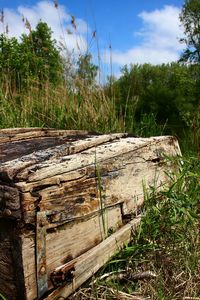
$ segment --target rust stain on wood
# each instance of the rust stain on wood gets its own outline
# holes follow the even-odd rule
[[[44,212],[39,212],[37,213],[36,224],[36,260],[37,266],[36,264],[37,278],[37,289],[38,299],[40,299],[48,290],[47,266],[46,261],[46,226],[47,222],[46,217],[46,213]]]

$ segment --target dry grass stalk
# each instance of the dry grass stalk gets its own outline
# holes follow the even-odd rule
[[[93,300],[99,299],[98,300],[112,299],[125,300],[148,300],[151,298],[144,297],[140,294],[136,293],[129,294],[125,292],[117,290],[107,286],[101,285],[99,286],[95,286],[88,288],[82,288],[70,297],[69,299],[74,300],[84,300],[88,299]]]
[[[131,281],[144,280],[156,278],[157,276],[156,274],[150,271],[140,272],[131,274],[129,269],[127,272],[126,270],[122,270],[120,271],[115,271],[103,274],[103,275],[95,279],[90,285],[94,284],[95,283],[100,280],[107,280],[105,281],[112,280],[120,280]]]

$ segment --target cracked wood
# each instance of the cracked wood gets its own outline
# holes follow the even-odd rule
[[[0,234],[0,291],[9,299],[33,300],[37,298],[37,275],[35,263],[36,243],[36,212],[45,212],[46,218],[46,262],[49,290],[53,288],[50,278],[52,272],[64,264],[75,262],[75,279],[73,287],[69,285],[60,289],[55,289],[48,299],[52,299],[53,295],[66,295],[70,293],[92,274],[87,270],[96,271],[96,254],[98,261],[98,266],[102,265],[116,248],[116,236],[122,234],[119,240],[122,246],[124,240],[130,235],[130,227],[124,226],[128,216],[142,204],[144,199],[143,193],[144,185],[147,189],[149,185],[159,188],[168,182],[168,173],[174,170],[174,165],[165,157],[181,155],[177,140],[172,137],[133,138],[122,133],[100,135],[82,131],[71,131],[33,128],[29,129],[18,128],[0,130],[0,233],[4,231],[5,234]],[[12,224],[13,230],[6,231],[8,224]],[[11,281],[7,280],[10,271]],[[93,259],[89,253],[94,253]]]

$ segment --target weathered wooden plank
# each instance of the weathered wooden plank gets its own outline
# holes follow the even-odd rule
[[[170,156],[181,155],[177,140],[172,137],[132,138],[123,134],[101,135],[91,135],[87,132],[46,130],[40,129],[20,129],[0,131],[0,161],[6,161],[0,164],[0,227],[9,216],[12,221],[13,230],[6,231],[9,238],[0,234],[0,286],[5,285],[0,290],[13,299],[34,300],[38,298],[37,290],[39,274],[43,261],[38,261],[36,256],[38,245],[36,241],[40,231],[36,229],[36,213],[46,214],[46,223],[44,229],[46,233],[46,269],[48,280],[48,290],[54,288],[50,279],[52,272],[66,272],[60,281],[71,280],[74,275],[73,283],[60,287],[49,296],[48,300],[58,296],[66,297],[77,287],[96,271],[110,256],[117,247],[130,238],[130,227],[125,226],[119,229],[122,225],[125,215],[132,213],[137,207],[143,203],[143,187],[151,185],[158,187],[166,183],[168,179],[166,174],[173,166],[165,159],[165,155]],[[11,280],[9,282],[9,265],[13,265]],[[2,244],[6,250],[6,256],[1,248]],[[106,238],[110,232],[113,238]],[[70,269],[73,264],[74,272]]]
[[[1,293],[8,299],[16,299],[16,285],[14,269],[12,257],[11,246],[11,240],[9,235],[4,233],[8,233],[5,227],[5,222],[4,225],[0,219],[0,293]]]
[[[48,150],[48,154],[46,158],[49,159],[53,157],[75,153],[80,151],[110,140],[110,141],[125,134],[114,134],[112,135],[95,136],[85,135],[80,135],[78,141],[76,135],[63,136],[53,137],[55,136],[50,137],[46,136],[23,140],[10,142],[0,143],[0,162],[6,162],[11,160],[18,159],[23,156],[30,154],[33,152],[37,152],[33,155],[29,157],[31,161],[36,156],[39,162],[39,154],[42,154],[42,160],[46,159],[45,158],[45,154],[37,151],[44,150],[48,148],[53,148],[50,150]],[[63,147],[57,147],[55,150],[55,146],[63,145]],[[24,162],[24,157],[21,161]],[[26,157],[26,163],[28,158]]]
[[[112,208],[107,209],[103,214],[99,213],[90,218],[73,222],[67,223],[54,230],[47,231],[46,248],[46,261],[49,289],[52,288],[52,284],[50,280],[50,275],[53,271],[53,270],[67,262],[77,257],[100,243],[109,233],[114,232],[122,225],[121,206],[117,206]],[[23,263],[25,278],[25,286],[27,299],[32,300],[37,298],[37,285],[35,263],[35,236],[34,232],[22,235],[22,243]]]
[[[22,240],[20,236],[20,230],[14,227],[11,234],[12,238],[12,247],[11,249],[15,275],[16,289],[16,300],[21,299],[26,299],[25,287],[24,274],[24,270],[22,258]]]
[[[93,276],[95,272],[97,272],[99,268],[105,264],[108,260],[115,252],[120,250],[126,242],[130,241],[133,232],[138,226],[140,221],[140,217],[137,218],[125,225],[120,229],[102,242],[98,245],[80,256],[78,258],[71,261],[67,264],[56,269],[55,272],[64,272],[64,269],[67,269],[68,267],[73,265],[74,269],[73,273],[74,277],[72,282],[65,285],[59,287],[55,290],[48,296],[44,300],[52,300],[60,297],[62,300],[62,296],[65,299],[79,287],[83,283],[88,279]]]
[[[127,138],[121,139],[118,141],[114,141],[105,145],[100,145],[96,148],[92,148],[81,152],[76,155],[72,155],[59,159],[51,160],[48,165],[46,162],[42,163],[36,165],[35,169],[31,173],[31,166],[29,169],[29,174],[27,174],[26,181],[31,182],[41,181],[44,179],[69,172],[70,171],[80,169],[85,166],[93,164],[100,164],[105,161],[111,158],[117,159],[127,153],[131,152],[133,153],[132,157],[137,157],[137,153],[136,151],[142,148],[143,157],[144,161],[150,160],[154,161],[161,157],[163,154],[167,153],[166,148],[167,146],[169,151],[168,155],[173,155],[179,151],[178,144],[168,148],[167,144],[171,143],[172,137],[155,137],[153,138],[145,139]],[[150,157],[145,158],[146,153],[145,148],[151,151]],[[23,183],[19,183],[19,187],[23,186]]]
[[[45,168],[50,169],[54,175],[37,181],[27,182],[19,182],[15,185],[25,192],[21,194],[21,204],[25,223],[33,223],[35,219],[36,210],[46,210],[49,220],[49,226],[56,226],[61,223],[92,214],[100,209],[100,197],[106,207],[114,205],[118,203],[123,203],[123,214],[129,214],[142,204],[143,200],[143,192],[144,186],[148,187],[150,185],[156,187],[161,186],[167,182],[168,178],[166,174],[171,166],[170,161],[168,162],[164,159],[164,155],[176,156],[179,152],[178,144],[172,147],[170,138],[166,138],[161,141],[157,139],[150,144],[145,144],[137,149],[132,139],[125,138],[121,141],[99,146],[96,150],[92,148],[86,151],[68,157],[68,161],[60,162],[59,167],[53,162]],[[62,168],[65,173],[61,174],[57,174]]]
[[[34,221],[37,208],[41,210],[45,210],[47,214],[49,222],[48,226],[53,227],[64,222],[68,222],[77,219],[86,217],[97,211],[101,210],[101,201],[104,207],[108,207],[114,205],[118,203],[123,202],[123,199],[117,199],[112,197],[106,198],[104,191],[100,198],[100,194],[98,184],[96,178],[90,178],[82,180],[76,180],[70,181],[59,186],[53,186],[42,190],[36,193],[39,195],[34,197],[29,193],[22,193],[23,201],[23,205],[22,203],[24,219],[26,223],[33,223]],[[105,184],[105,181],[101,184]],[[102,188],[103,186],[99,187]]]
[[[0,135],[15,135],[15,134],[28,132],[35,131],[39,131],[39,132],[43,130],[42,128],[36,127],[25,128],[23,127],[16,127],[14,128],[4,128],[0,129]],[[50,130],[51,130],[51,128],[47,129]]]
[[[44,150],[50,147],[55,147],[55,146],[64,144],[67,141],[63,138],[55,137],[41,137],[43,138],[38,138],[19,141],[15,141],[11,143],[9,142],[4,143],[1,145],[0,143],[0,161],[1,163],[19,158],[23,156],[39,150]]]
[[[89,136],[89,132],[85,131],[66,130],[44,129],[35,128],[27,129],[17,128],[19,129],[6,129],[0,130],[0,162],[4,162],[7,161],[12,160],[39,150],[43,150],[49,147],[54,147],[58,145],[61,145],[67,142],[73,141],[79,139],[83,139]]]
[[[81,130],[59,130],[43,128],[11,128],[9,129],[1,129],[0,132],[0,143],[11,142],[23,140],[28,139],[32,139],[40,137],[56,137],[54,138],[61,136],[73,136],[79,137],[91,134],[87,131]]]
[[[26,140],[21,142],[0,144],[0,162],[3,162],[0,167],[0,179],[4,181],[11,181],[26,180],[29,172],[34,172],[34,168],[37,169],[37,164],[46,161],[46,163],[50,160],[79,152],[92,147],[96,147],[101,144],[117,139],[126,135],[127,134],[109,134],[107,135],[102,135],[96,136],[84,135],[78,138],[76,135],[72,136],[66,136],[65,138],[57,139],[53,137],[50,139],[45,138],[32,140]],[[25,148],[23,143],[26,143]],[[26,147],[28,143],[29,147]],[[27,169],[28,167],[33,169]]]
[[[24,279],[24,275],[22,259],[22,245],[18,230],[15,223],[7,219],[0,219],[0,293],[5,296],[6,299],[10,299],[14,300],[25,299]]]

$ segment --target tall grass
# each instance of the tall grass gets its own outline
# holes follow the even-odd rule
[[[33,81],[29,83],[28,87],[19,93],[8,89],[5,91],[3,84],[0,83],[0,127],[25,127],[29,126],[52,127],[66,129],[84,129],[103,132],[124,131],[125,129],[121,120],[117,116],[115,112],[115,104],[104,94],[103,89],[99,87],[95,87],[92,91],[83,85],[83,83],[79,79],[77,92],[73,92],[67,89],[64,83],[59,85],[55,86],[47,82],[42,84]],[[6,81],[7,81],[9,87],[9,75]]]
[[[165,131],[165,126],[158,125],[153,114],[144,114],[141,118],[140,123],[136,122],[133,114],[131,120],[116,111],[115,97],[107,95],[103,87],[95,85],[92,88],[85,85],[84,81],[80,78],[76,77],[73,82],[73,89],[68,88],[64,81],[58,85],[54,85],[48,81],[41,83],[35,79],[28,78],[26,87],[20,90],[13,88],[13,83],[9,74],[4,74],[4,78],[0,83],[0,128],[11,127],[51,127],[63,129],[81,129],[102,132],[122,132],[126,131],[134,134],[137,136],[145,136],[162,135]]]
[[[195,156],[188,159],[178,158],[176,161],[178,171],[171,174],[171,185],[167,188],[157,191],[153,186],[146,196],[146,198],[142,212],[142,219],[139,229],[133,236],[132,242],[129,244],[120,252],[100,271],[94,284],[88,288],[82,289],[73,299],[102,299],[135,299],[142,300],[146,299],[165,300],[186,300],[199,299],[200,295],[200,185],[200,162]]]
[[[128,280],[122,284],[120,280],[115,281],[111,280],[106,282],[106,285],[129,294],[134,292],[152,299],[182,299],[186,297],[200,297],[200,237],[199,233],[200,227],[200,164],[198,159],[190,155],[183,161],[183,157],[178,163],[181,171],[177,174],[173,174],[171,179],[173,183],[167,190],[157,191],[152,187],[151,192],[147,195],[143,211],[143,216],[139,232],[133,238],[133,242],[129,245],[113,259],[109,263],[104,271],[128,270],[130,274],[137,272],[149,271],[154,272],[156,278],[140,281],[134,281]],[[86,85],[80,77],[74,77],[72,87],[63,80],[56,86],[47,79],[44,83],[30,77],[26,77],[26,85],[22,88],[17,88],[13,80],[13,72],[9,70],[0,76],[0,128],[13,127],[50,127],[62,129],[81,129],[102,132],[122,132],[127,131],[137,136],[152,136],[166,134],[166,124],[158,125],[153,114],[143,114],[137,123],[134,117],[135,101],[131,104],[127,98],[124,116],[120,109],[116,109],[115,90],[109,95],[104,88],[95,84],[91,87]],[[199,119],[199,112],[197,112],[195,120],[190,114],[185,116],[189,128],[181,141],[182,149],[194,151],[199,154],[199,138],[200,132]],[[90,289],[90,295],[86,294],[86,299],[98,299],[98,291],[99,287],[97,284],[96,291]],[[102,221],[105,229],[103,210],[102,206]],[[109,299],[106,292],[103,299]],[[101,280],[99,284],[105,284]],[[14,75],[17,79],[17,74]]]
[[[119,280],[106,280],[106,288],[120,290],[126,294],[137,293],[151,299],[184,299],[184,297],[200,297],[200,278],[199,274],[200,266],[200,240],[199,236],[200,220],[200,207],[199,203],[200,195],[200,167],[199,160],[189,154],[183,163],[183,158],[179,161],[180,173],[171,175],[173,183],[169,189],[157,192],[154,187],[146,198],[140,230],[133,238],[133,242],[125,247],[108,265],[104,271],[109,271],[127,270],[130,275],[135,272],[152,271],[157,277],[138,281],[127,280],[123,283]],[[154,114],[145,114],[141,116],[140,122],[135,121],[134,116],[127,118],[117,112],[114,93],[109,97],[103,88],[97,85],[90,87],[86,86],[81,78],[75,77],[72,88],[68,87],[64,81],[55,86],[48,81],[41,83],[28,77],[26,88],[20,90],[13,87],[13,82],[9,73],[3,75],[3,79],[0,83],[0,127],[51,127],[63,129],[82,129],[101,132],[121,132],[128,131],[139,136],[149,136],[165,134],[166,125],[158,126]],[[199,119],[190,120],[188,115],[188,122],[191,134],[186,138],[184,147],[191,150],[191,144],[198,149]],[[98,299],[99,291],[105,290],[105,282],[100,281],[101,288],[98,284],[95,291],[90,289],[90,295],[86,294],[86,298]],[[103,299],[109,299],[108,291]],[[104,225],[104,217],[102,211],[102,220]],[[135,107],[129,107],[132,112]]]
[[[169,132],[167,124],[161,125],[157,124],[156,117],[152,114],[147,114],[141,115],[140,121],[136,121],[134,114],[128,118],[118,112],[116,108],[115,92],[109,97],[102,86],[95,85],[91,88],[87,86],[81,78],[76,77],[73,82],[73,88],[69,88],[64,81],[56,86],[47,81],[42,83],[28,77],[26,88],[19,90],[13,86],[13,82],[9,73],[3,75],[3,80],[0,81],[0,128],[13,127],[50,127],[64,129],[80,129],[101,132],[128,132],[137,136],[141,136],[145,137],[159,135],[163,135]],[[181,137],[178,137],[183,153],[200,155],[199,147],[200,129],[199,123],[200,115],[198,110],[195,116],[190,115],[186,116],[188,126],[184,129]],[[132,111],[136,107],[128,107]]]

